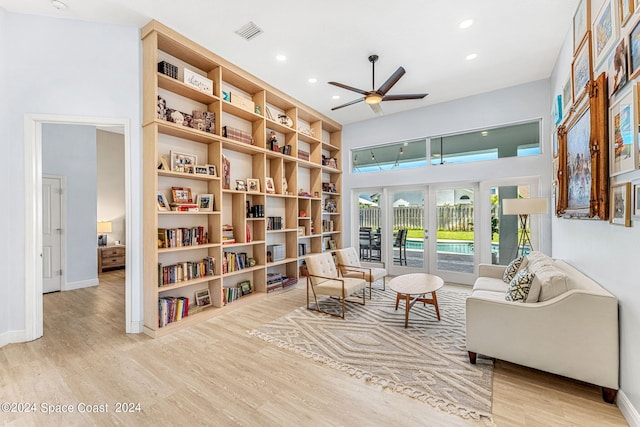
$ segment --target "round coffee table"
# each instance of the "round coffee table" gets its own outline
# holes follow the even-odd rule
[[[416,302],[422,302],[426,305],[427,303],[434,305],[438,320],[440,320],[440,314],[436,295],[436,291],[442,287],[444,283],[443,279],[435,275],[420,273],[415,273],[398,276],[392,279],[388,284],[390,289],[397,293],[395,308],[397,310],[401,299],[405,299],[405,328],[408,328],[409,312]],[[431,294],[431,298],[426,297],[427,292]]]

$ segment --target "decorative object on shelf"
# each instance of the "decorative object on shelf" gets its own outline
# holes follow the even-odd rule
[[[285,114],[278,114],[278,122],[283,125],[290,127],[294,126],[293,125],[293,120]]]
[[[112,232],[112,221],[101,221],[97,223],[98,242],[98,246],[106,246],[108,239],[107,234]]]
[[[329,213],[337,213],[337,208],[336,201],[335,199],[327,198],[325,202],[325,211]]]
[[[244,110],[251,112],[255,112],[255,104],[252,100],[234,93],[230,93],[230,100],[231,104],[235,105]]]
[[[337,247],[335,240],[331,239],[329,239],[328,242],[328,249],[333,250],[335,250]]]
[[[269,137],[267,143],[267,148],[272,151],[279,151],[279,148],[278,141],[276,133],[273,130],[269,132]]]
[[[258,105],[256,105],[255,108],[254,112],[259,115],[262,115],[261,112],[260,106]]]
[[[162,61],[158,63],[158,72],[159,72],[172,78],[177,79],[178,77],[178,67],[165,61]]]
[[[610,171],[609,175],[613,176],[636,169],[638,165],[636,143],[637,118],[635,92],[637,88],[633,87],[624,96],[618,99],[609,109],[609,147]]]
[[[199,290],[195,292],[196,305],[205,307],[211,305],[211,299],[210,295],[209,290],[208,288],[200,290]]]
[[[207,164],[206,166],[208,170],[208,175],[216,177],[217,175],[216,167],[215,165]]]
[[[608,75],[609,87],[608,93],[610,97],[626,84],[628,80],[628,76],[626,40],[623,38],[616,47],[614,52],[609,61]]]
[[[197,155],[192,154],[183,153],[171,150],[170,153],[170,161],[171,171],[178,172],[185,172],[185,166],[195,166],[197,163]]]
[[[337,169],[337,160],[334,158],[328,158],[323,155],[322,158],[322,165],[330,168]]]
[[[268,245],[267,248],[268,253],[271,253],[271,262],[280,261],[285,259],[286,258],[285,249],[285,245],[281,244],[276,244],[272,245]]]
[[[619,183],[611,185],[610,206],[610,223],[627,227],[631,227],[630,214],[631,186],[631,182],[627,182],[623,183]]]
[[[520,256],[525,255],[530,251],[534,250],[531,243],[529,230],[530,226],[528,219],[531,214],[545,214],[548,210],[548,200],[545,198],[517,198],[513,199],[502,199],[502,205],[503,215],[518,215],[520,224],[519,229],[520,236],[514,259]]]
[[[305,227],[303,226],[299,226],[297,229],[297,236],[300,237],[304,237],[305,235]]]
[[[329,182],[323,182],[322,185],[322,190],[323,192],[336,193],[336,188],[335,183]]]
[[[246,202],[246,218],[252,218],[252,214],[250,202],[248,199]]]
[[[306,151],[298,149],[298,158],[302,160],[309,161],[310,157],[310,153]]]
[[[170,169],[170,168],[165,157],[164,156],[160,156],[160,162],[158,166],[158,170],[164,170],[169,171]]]
[[[157,118],[163,120],[168,120],[167,115],[167,107],[166,100],[160,96],[158,96],[157,99]]]
[[[252,288],[251,283],[248,279],[247,281],[239,282],[238,287],[242,296],[250,294],[252,292]]]
[[[230,162],[228,158],[223,154],[222,155],[222,188],[225,189],[230,189]]]
[[[183,73],[183,77],[184,83],[197,89],[203,92],[208,94],[213,95],[213,81],[204,76],[196,73],[184,67]]]
[[[230,102],[231,98],[231,96],[230,92],[226,91],[222,91],[222,97],[223,101],[225,101]]]
[[[205,165],[195,165],[194,168],[194,173],[197,174],[205,175],[209,175],[209,170],[207,166]]]
[[[204,111],[198,110],[193,110],[192,113],[193,118],[192,122],[191,127],[208,133],[215,133],[215,112]]]
[[[307,136],[314,137],[314,134],[313,129],[305,127],[304,128],[300,126],[298,128],[298,132],[302,134]]]
[[[316,190],[314,193],[314,197],[317,198],[319,198],[320,197],[318,192]]]
[[[245,228],[246,243],[250,243],[252,240],[252,231],[248,223],[247,225],[246,223]]]
[[[271,111],[268,106],[265,106],[266,116],[269,120],[274,120],[273,116],[271,112]]]
[[[302,188],[300,188],[298,192],[298,196],[303,197],[311,197],[311,194],[307,192]]]
[[[167,108],[166,111],[166,120],[172,123],[175,123],[179,125],[183,125],[184,121],[184,113],[181,112],[177,110],[169,108]]]
[[[272,177],[267,177],[266,179],[265,188],[265,192],[270,194],[274,194],[275,192],[275,187],[274,182]]]
[[[288,195],[288,183],[286,177],[283,176],[282,181],[282,194],[287,195]]]
[[[214,201],[214,195],[212,194],[198,194],[197,196],[197,200],[196,204],[197,204],[200,211],[213,211]]]
[[[280,148],[280,152],[285,155],[291,155],[291,152],[292,146],[288,144]]]
[[[617,33],[618,25],[615,19],[614,11],[614,7],[611,0],[605,0],[602,5],[593,23],[593,28],[591,37],[593,38],[593,52],[594,64],[597,65],[608,53],[617,38]]]
[[[247,189],[245,181],[241,179],[237,179],[236,182],[236,191],[246,191]]]
[[[254,267],[257,263],[255,259],[253,258],[248,258],[247,263],[249,267]]]
[[[157,202],[158,210],[161,211],[168,211],[170,210],[169,203],[167,199],[165,194],[161,192],[157,192]]]
[[[223,126],[222,131],[222,136],[236,141],[248,144],[253,144],[253,138],[250,133],[234,128],[227,126]]]
[[[260,183],[259,179],[249,178],[247,178],[247,191],[250,192],[255,192],[259,193],[260,191]]]
[[[307,217],[306,211],[304,210],[300,210],[299,213],[299,217],[303,218]]]
[[[173,203],[180,204],[193,203],[191,188],[185,187],[172,187],[172,195]]]

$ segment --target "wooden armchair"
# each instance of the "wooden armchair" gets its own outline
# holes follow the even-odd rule
[[[365,305],[365,294],[366,282],[364,278],[364,273],[360,273],[359,276],[347,277],[340,277],[330,252],[311,255],[306,258],[306,263],[308,272],[307,281],[307,309],[313,310],[339,317],[344,319],[345,311],[345,303],[348,297],[361,290],[363,291],[362,304]],[[318,300],[318,295],[323,295],[338,298],[341,304],[341,316],[321,310]],[[315,302],[315,309],[310,306],[310,295],[312,295]]]
[[[385,268],[363,267],[360,262],[356,249],[352,247],[337,250],[336,253],[338,264],[338,268],[341,272],[343,277],[359,277],[364,273],[364,278],[369,284],[369,290],[370,298],[371,300],[372,288],[372,283],[377,280],[383,278],[383,290],[386,290],[386,280],[387,272]]]

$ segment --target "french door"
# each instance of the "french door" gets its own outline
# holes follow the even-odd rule
[[[427,211],[425,203],[428,199],[428,187],[416,187],[389,188],[385,190],[386,209],[387,213],[383,234],[387,249],[386,256],[386,267],[389,275],[398,275],[410,273],[427,272],[429,250],[427,243],[430,238],[427,217]]]

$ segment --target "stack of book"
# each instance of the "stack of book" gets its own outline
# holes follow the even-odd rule
[[[171,210],[173,211],[186,212],[198,212],[199,208],[197,204],[189,203],[171,203]]]
[[[200,261],[195,261],[179,262],[175,264],[165,266],[162,263],[158,263],[158,286],[160,287],[171,284],[207,276],[211,276],[215,274],[215,258],[211,257],[207,257]]]
[[[222,269],[222,274],[224,274],[236,271],[241,270],[249,266],[247,261],[248,259],[247,254],[244,252],[239,253],[229,252],[223,252]]]
[[[226,244],[235,243],[236,241],[234,237],[233,228],[233,226],[228,224],[224,224],[222,227],[222,244]]]
[[[159,299],[158,310],[159,308],[159,327],[163,327],[169,324],[180,320],[183,318],[188,316],[189,312],[189,299],[185,297],[164,297]]]
[[[282,288],[283,286],[283,279],[281,274],[279,273],[267,273],[267,292],[273,291],[273,290]]]
[[[307,244],[305,243],[299,243],[298,246],[298,256],[303,256],[307,254]]]
[[[185,228],[175,228],[171,229],[161,228],[158,229],[158,248],[169,248],[199,245],[208,243],[208,235],[204,227],[200,226],[199,227]]]

